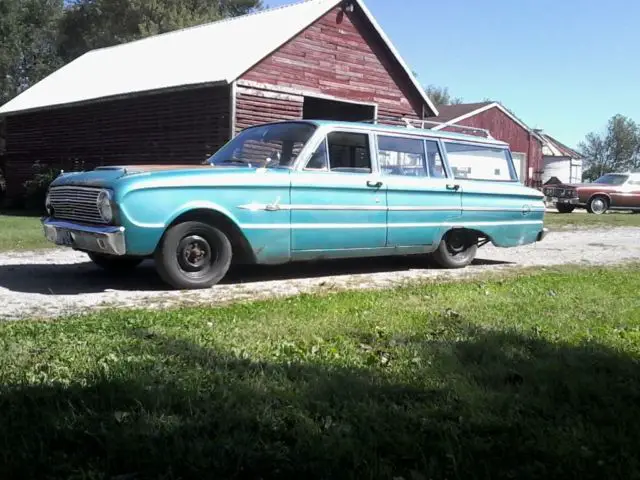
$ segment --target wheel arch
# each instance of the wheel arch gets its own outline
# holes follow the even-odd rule
[[[595,192],[589,196],[586,203],[588,204],[591,200],[597,197],[605,197],[610,205],[612,204],[612,200],[610,194],[605,192]]]
[[[233,263],[251,264],[256,263],[256,257],[250,243],[239,226],[228,214],[212,208],[200,207],[194,207],[176,215],[166,227],[158,244],[160,245],[165,234],[172,227],[180,223],[187,221],[200,221],[209,224],[218,228],[226,234],[232,246],[233,252]]]
[[[439,244],[449,232],[454,231],[462,232],[466,234],[472,235],[476,237],[477,241],[484,239],[486,240],[485,244],[493,241],[492,237],[488,234],[480,229],[460,226],[461,227],[451,227],[443,229],[439,238],[438,239],[437,244]]]

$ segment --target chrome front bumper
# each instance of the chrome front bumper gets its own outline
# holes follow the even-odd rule
[[[75,223],[43,217],[42,221],[45,237],[50,241],[58,245],[71,247],[75,249],[80,250],[120,256],[126,254],[126,249],[124,231],[124,227],[116,226],[94,226],[82,225]]]
[[[545,196],[545,200],[544,198],[545,203],[554,205],[558,204],[575,205],[579,204],[579,198],[575,198],[555,197]]]

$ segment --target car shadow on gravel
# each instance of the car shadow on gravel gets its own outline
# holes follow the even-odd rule
[[[0,287],[16,292],[52,295],[74,295],[103,292],[112,290],[119,291],[155,292],[171,290],[158,276],[152,261],[146,261],[133,271],[122,275],[105,272],[90,262],[70,264],[34,264],[0,265]],[[276,266],[266,266],[258,265],[233,267],[220,284],[225,285],[249,284],[253,283],[364,274],[404,272],[417,269],[438,269],[438,267],[418,257],[381,257],[294,263]],[[472,266],[508,265],[510,262],[477,259]]]

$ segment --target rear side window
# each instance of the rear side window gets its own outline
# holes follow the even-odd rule
[[[445,142],[448,162],[455,178],[460,179],[500,181],[512,181],[517,179],[511,167],[510,158],[506,149],[484,146],[449,142]]]
[[[378,139],[378,156],[381,172],[386,175],[416,176],[420,177],[445,178],[446,173],[437,141],[410,138],[394,137],[380,135]]]
[[[427,156],[428,169],[430,177],[435,178],[443,178],[447,177],[447,175],[442,158],[440,153],[440,149],[437,142],[429,140],[425,142],[426,146]]]
[[[416,176],[423,177],[427,175],[425,157],[425,150],[423,140],[386,136],[378,136],[378,156],[381,172],[386,175]]]

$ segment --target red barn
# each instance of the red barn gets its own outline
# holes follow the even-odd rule
[[[538,134],[498,102],[475,103],[439,106],[439,115],[431,117],[429,121],[440,122],[444,124],[432,128],[436,130],[448,130],[463,133],[476,133],[472,131],[466,131],[458,127],[450,127],[453,125],[471,127],[489,131],[492,137],[508,143],[512,151],[515,165],[522,182],[531,186],[540,187],[544,167],[542,159],[542,140]]]
[[[6,117],[6,150],[4,162],[9,194],[19,194],[23,182],[31,175],[34,163],[71,170],[113,164],[202,162],[241,129],[257,123],[288,119],[318,118],[348,120],[378,119],[379,123],[399,123],[399,117],[420,119],[439,114],[390,41],[361,0],[309,0],[304,2],[164,34],[113,47],[91,51],[58,70],[0,108],[0,117]]]

